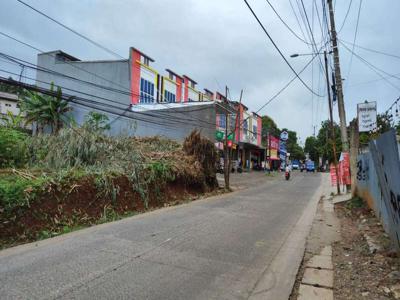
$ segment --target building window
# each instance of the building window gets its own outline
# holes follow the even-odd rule
[[[230,116],[230,128],[233,130],[237,129],[236,128],[236,114],[232,113]]]
[[[245,132],[245,134],[247,134],[248,128],[248,120],[246,120],[248,119],[244,120],[243,124],[243,128]]]
[[[257,126],[253,126],[253,134],[256,139],[257,137]]]
[[[195,88],[195,86],[194,82],[191,81],[190,84],[191,87],[194,88]]]
[[[11,107],[13,105],[6,103],[5,104],[6,107]]]
[[[221,114],[220,116],[219,114],[219,122],[218,126],[221,128],[226,128],[226,119],[225,115]]]
[[[174,75],[171,73],[169,73],[169,78],[170,80],[174,80]]]
[[[149,66],[149,58],[145,57],[143,57],[143,61],[144,65]]]
[[[175,94],[172,93],[166,90],[164,92],[164,97],[163,102],[174,103],[176,102],[176,98]]]
[[[153,83],[142,78],[141,77],[140,92],[140,103],[153,103],[154,101],[154,85]]]

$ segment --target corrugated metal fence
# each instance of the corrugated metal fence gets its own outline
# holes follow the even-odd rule
[[[369,147],[369,152],[360,154],[357,161],[357,194],[367,201],[368,205],[373,209],[378,217],[382,222],[385,230],[388,234],[397,248],[400,249],[400,165],[399,146],[396,139],[395,131],[392,130],[383,134],[376,140],[370,142]]]

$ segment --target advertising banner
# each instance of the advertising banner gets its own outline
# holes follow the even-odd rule
[[[275,136],[270,136],[269,140],[270,142],[269,149],[270,155],[270,159],[273,160],[277,160],[279,159],[278,155],[279,143],[279,138],[273,137]]]
[[[331,184],[332,186],[336,186],[337,185],[337,181],[336,170],[335,165],[332,163],[330,166],[330,172]]]
[[[359,132],[367,132],[372,130],[376,128],[377,126],[377,103],[375,102],[364,102],[366,103],[361,103],[357,105],[358,124],[359,128]]]
[[[347,152],[342,152],[339,161],[339,165],[340,181],[342,184],[347,185],[351,184],[350,167],[350,160],[349,153]]]
[[[280,141],[279,144],[279,151],[280,153],[285,155],[285,157],[287,152],[286,147],[286,143],[282,141]]]

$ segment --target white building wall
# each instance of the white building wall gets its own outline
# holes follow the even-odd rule
[[[14,101],[4,100],[6,99],[0,99],[0,113],[4,115],[9,111],[15,116],[19,114],[20,112],[20,110],[18,106],[17,107],[18,102]]]

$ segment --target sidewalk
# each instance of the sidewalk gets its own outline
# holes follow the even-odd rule
[[[307,239],[306,249],[302,264],[297,275],[296,282],[292,294],[289,299],[310,300],[333,300],[334,275],[332,257],[332,243],[340,239],[339,233],[340,227],[339,221],[335,216],[332,198],[330,195],[333,189],[328,188],[319,202],[316,215],[314,219],[310,234]]]

